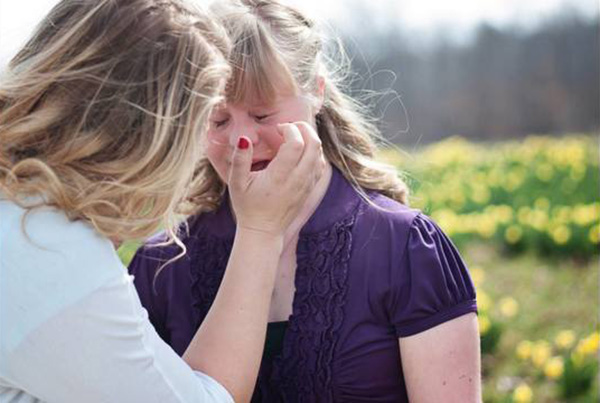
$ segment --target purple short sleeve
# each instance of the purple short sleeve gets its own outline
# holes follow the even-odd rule
[[[475,288],[468,272],[466,265],[451,241],[432,219],[420,212],[414,219],[409,230],[408,238],[400,268],[392,276],[390,316],[398,337],[405,337],[413,335],[470,312],[477,312]]]

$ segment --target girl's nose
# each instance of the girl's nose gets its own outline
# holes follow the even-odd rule
[[[230,138],[231,145],[237,145],[240,136],[244,136],[248,138],[252,143],[254,147],[261,141],[260,136],[255,126],[251,124],[246,125],[240,125],[234,128],[233,129]]]
[[[254,127],[249,127],[248,126],[247,131],[244,135],[249,138],[253,145],[254,146],[256,146],[260,141],[260,136],[257,132],[256,128]]]

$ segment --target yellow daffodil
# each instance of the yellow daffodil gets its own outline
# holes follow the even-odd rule
[[[519,358],[523,360],[526,360],[530,358],[532,353],[533,345],[532,341],[526,340],[522,340],[524,341],[519,342],[516,349],[516,353]]]
[[[483,291],[479,290],[478,289],[476,297],[478,309],[481,311],[486,312],[492,307],[492,301],[488,294]]]
[[[474,284],[477,289],[483,282],[485,278],[485,272],[479,267],[474,267],[470,269],[470,274]]]
[[[514,391],[512,396],[515,403],[528,403],[532,402],[533,396],[533,392],[530,387],[526,384],[525,383],[521,383]]]
[[[560,377],[563,373],[564,369],[564,365],[562,357],[557,357],[550,358],[544,367],[544,373],[548,378],[552,379],[556,379]]]
[[[590,228],[589,234],[588,238],[592,244],[596,244],[600,243],[600,224],[597,224]]]
[[[567,243],[569,240],[571,236],[571,232],[569,228],[566,226],[562,225],[552,230],[551,235],[555,243],[559,245],[563,245]]]
[[[595,332],[590,335],[579,342],[576,348],[576,352],[577,352],[585,356],[591,355],[595,355],[598,351],[599,347],[600,337],[598,332]]]
[[[517,243],[522,237],[522,232],[521,227],[515,225],[511,225],[506,229],[505,234],[505,238],[508,243],[513,244]]]
[[[480,314],[478,317],[480,335],[485,335],[489,330],[491,326],[491,322],[489,318],[485,315]]]
[[[484,238],[491,238],[495,234],[496,230],[496,225],[493,219],[489,219],[491,218],[486,216],[481,216],[479,220],[479,225],[477,225],[477,232]]]
[[[548,342],[544,340],[540,340],[533,345],[532,354],[531,358],[534,365],[538,368],[542,368],[547,362],[551,355],[551,350],[550,346]]]
[[[567,349],[571,348],[574,344],[575,340],[575,333],[571,330],[564,330],[559,332],[555,338],[555,343],[557,347],[564,350]]]
[[[503,316],[507,318],[511,318],[515,316],[518,312],[519,308],[518,302],[514,298],[510,297],[505,297],[500,300],[498,304],[500,312]]]

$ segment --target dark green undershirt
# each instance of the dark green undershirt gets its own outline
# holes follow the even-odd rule
[[[283,341],[289,321],[283,321],[281,322],[272,322],[268,324],[267,330],[264,350],[263,355],[263,361],[272,361],[274,357],[280,354],[282,350],[283,345]]]
[[[267,368],[272,368],[272,363],[274,358],[282,353],[284,336],[289,322],[287,321],[283,321],[279,322],[272,322],[268,324],[266,335],[261,367],[268,363]],[[257,388],[254,393],[251,402],[254,403],[263,403],[266,397],[262,395],[260,388]]]

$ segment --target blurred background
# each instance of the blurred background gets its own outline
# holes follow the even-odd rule
[[[460,0],[449,2],[426,0],[298,0],[287,1],[323,22],[329,35],[341,37],[352,70],[348,77],[348,90],[366,103],[385,136],[379,158],[395,165],[412,188],[411,204],[432,216],[456,243],[467,262],[478,291],[485,402],[598,402],[599,288],[600,203],[599,152],[600,108],[600,21],[598,0]],[[0,1],[0,70],[57,0]],[[127,264],[137,245],[126,245],[118,252]]]

